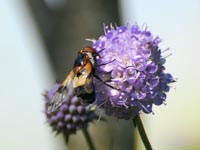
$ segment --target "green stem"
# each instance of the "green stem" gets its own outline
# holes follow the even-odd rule
[[[136,123],[136,127],[137,127],[141,138],[146,149],[147,150],[152,150],[152,148],[147,136],[145,130],[141,119],[139,115],[138,115],[136,119],[136,122],[132,121],[135,123]]]
[[[95,148],[89,133],[87,129],[85,128],[82,129],[82,130],[88,145],[90,150],[95,150]]]

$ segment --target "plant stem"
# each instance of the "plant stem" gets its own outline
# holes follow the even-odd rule
[[[87,129],[85,128],[82,129],[82,130],[88,145],[90,150],[95,150],[95,147],[93,143],[90,135]]]
[[[137,119],[136,122],[136,127],[137,127],[141,138],[146,149],[147,150],[152,150],[152,148],[147,136],[145,130],[141,119],[139,115],[138,115],[136,119]]]

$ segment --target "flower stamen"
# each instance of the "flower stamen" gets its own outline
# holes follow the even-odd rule
[[[169,55],[164,57],[163,58],[161,54],[169,50],[168,49],[161,51],[158,46],[161,41],[161,39],[157,36],[154,37],[145,24],[142,29],[137,25],[130,26],[128,23],[126,26],[113,27],[112,25],[104,27],[104,31],[105,35],[99,37],[99,39],[93,42],[93,46],[97,51],[103,49],[104,49],[99,59],[97,59],[97,66],[95,70],[95,74],[99,76],[100,80],[99,79],[95,80],[95,87],[97,87],[104,90],[104,96],[100,93],[96,93],[97,101],[102,100],[99,102],[109,115],[113,115],[119,118],[129,119],[139,114],[140,110],[146,113],[151,113],[153,104],[157,105],[161,105],[165,101],[166,97],[166,92],[168,92],[170,88],[169,84],[173,82],[174,80],[170,74],[165,73],[165,68],[164,66],[165,60]],[[102,104],[102,101],[106,101],[107,102]],[[106,63],[110,60],[109,64]],[[110,77],[106,79],[106,77]]]

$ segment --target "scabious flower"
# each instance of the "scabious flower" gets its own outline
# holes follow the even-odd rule
[[[88,123],[97,118],[97,117],[93,111],[90,111],[86,109],[86,107],[81,104],[80,101],[74,94],[70,95],[58,109],[57,111],[50,113],[46,113],[48,112],[47,108],[49,104],[50,101],[54,95],[57,90],[59,89],[60,85],[61,84],[56,84],[50,91],[45,94],[45,112],[47,119],[48,122],[53,129],[53,130],[57,132],[57,134],[62,133],[68,138],[69,135],[75,133],[78,129],[85,128],[88,126]]]
[[[158,36],[153,36],[151,32],[147,28],[141,29],[138,25],[134,25],[130,27],[129,25],[117,27],[115,27],[111,26],[105,26],[104,29],[105,35],[100,36],[98,40],[93,40],[93,47],[98,53],[99,51],[100,56],[96,61],[96,66],[95,73],[101,80],[95,78],[96,96],[96,102],[99,107],[105,109],[105,111],[108,115],[112,115],[118,118],[128,119],[132,118],[137,115],[142,111],[146,113],[151,113],[153,104],[157,105],[161,105],[166,99],[166,92],[170,90],[169,84],[174,81],[172,75],[168,73],[165,73],[165,67],[163,66],[165,62],[165,58],[161,55],[162,51],[159,49],[158,45],[161,41]]]

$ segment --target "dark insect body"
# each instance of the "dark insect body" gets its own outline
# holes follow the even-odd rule
[[[66,99],[70,98],[70,95],[75,94],[80,100],[83,105],[87,105],[93,103],[95,99],[95,88],[93,82],[94,73],[95,69],[96,61],[96,57],[100,55],[92,48],[90,47],[84,47],[78,52],[76,60],[75,60],[73,69],[69,73],[61,84],[60,88],[58,89],[53,97],[50,102],[48,108],[48,113],[51,113],[57,110],[62,104]]]

